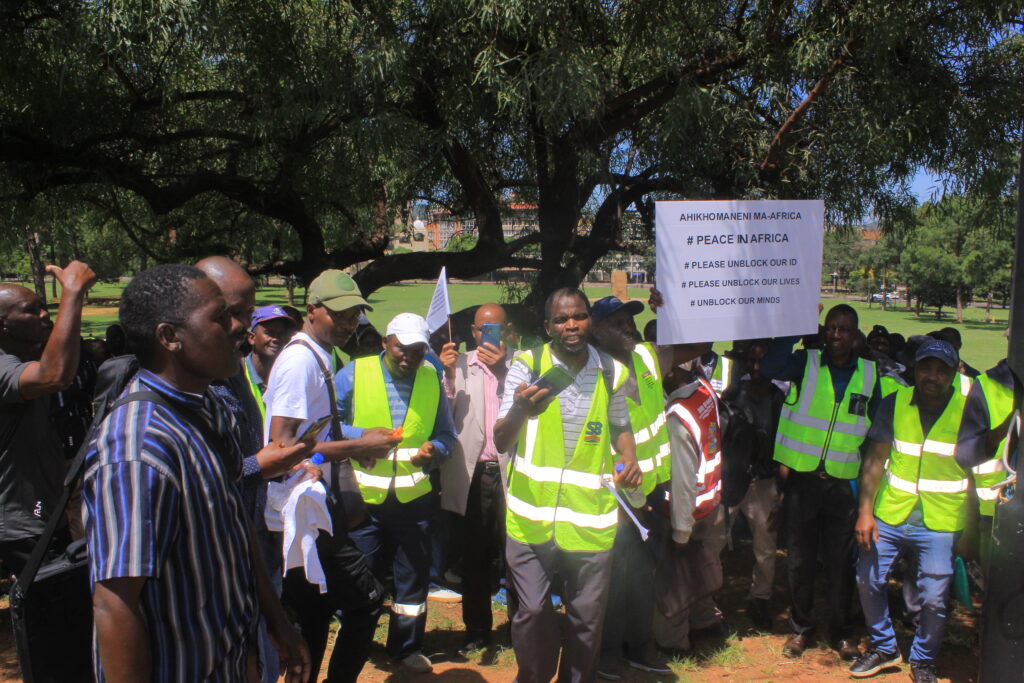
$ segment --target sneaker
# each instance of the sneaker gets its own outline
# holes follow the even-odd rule
[[[935,665],[930,662],[911,662],[912,680],[916,683],[936,683],[938,679]]]
[[[460,603],[462,600],[462,595],[456,591],[436,585],[432,585],[428,593],[428,600],[445,603]]]
[[[609,661],[600,661],[597,670],[597,677],[602,680],[615,681],[621,680],[622,676],[622,667],[619,662]]]
[[[892,653],[888,653],[872,648],[858,657],[849,670],[849,674],[855,678],[863,678],[873,676],[885,668],[897,666],[902,662],[902,658],[899,652]]]
[[[418,651],[407,656],[401,660],[401,664],[409,671],[413,673],[428,673],[432,672],[432,664],[429,658]]]
[[[633,659],[626,656],[626,662],[631,668],[657,675],[671,675],[672,671],[667,665],[649,656]]]

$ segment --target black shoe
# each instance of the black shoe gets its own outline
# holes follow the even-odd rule
[[[771,631],[773,622],[770,610],[770,605],[769,600],[764,599],[750,598],[748,601],[748,607],[747,614],[755,628],[760,631]]]
[[[471,653],[471,652],[485,648],[490,644],[490,637],[469,636],[458,650],[459,655],[464,657]]]
[[[873,676],[883,669],[890,667],[898,666],[902,662],[902,658],[899,652],[892,653],[888,653],[872,648],[858,657],[849,670],[849,674],[855,678],[863,678]]]
[[[842,660],[847,661],[853,661],[861,655],[857,640],[850,638],[842,638],[837,641],[834,646]]]
[[[784,644],[783,655],[788,658],[795,659],[800,658],[811,643],[811,637],[809,633],[797,633],[790,636]]]
[[[911,662],[912,680],[916,683],[936,683],[938,679],[935,665],[930,662]]]

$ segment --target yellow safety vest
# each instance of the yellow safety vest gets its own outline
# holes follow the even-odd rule
[[[266,423],[266,410],[262,392],[259,388],[250,365],[249,359],[243,359],[243,367],[250,391],[250,392],[258,406],[261,416],[262,422]]]
[[[440,398],[440,385],[436,370],[431,364],[425,363],[417,370],[407,412],[403,424],[403,439],[387,459],[377,459],[372,468],[366,469],[356,461],[352,461],[355,476],[364,500],[371,505],[383,503],[392,487],[399,502],[410,502],[431,491],[430,480],[421,467],[415,466],[410,462],[424,442],[428,441],[433,431]],[[381,358],[375,355],[355,360],[353,395],[353,426],[363,428],[394,428],[384,377]]]
[[[842,397],[835,397],[831,374],[828,368],[822,369],[819,350],[809,350],[803,379],[799,387],[796,382],[791,383],[789,395],[781,410],[779,426],[775,440],[774,459],[794,470],[804,472],[816,470],[823,460],[826,473],[839,479],[855,479],[859,474],[861,458],[859,449],[870,426],[867,403],[872,394],[876,375],[875,362],[857,358],[857,366]],[[851,398],[856,394],[862,395],[860,414],[851,413]]]
[[[720,354],[710,377],[710,383],[719,397],[729,385],[731,380],[731,359]]]
[[[1000,442],[993,457],[987,461],[972,468],[979,505],[979,513],[984,516],[994,516],[995,506],[999,491],[989,488],[1007,479],[1007,474],[1001,458],[1006,445],[1006,436]],[[1014,391],[983,373],[976,379],[987,405],[989,417],[989,429],[993,430],[1004,422],[1014,411]]]
[[[584,426],[568,460],[559,400],[557,396],[540,415],[528,419],[520,432],[510,470],[507,500],[506,528],[510,538],[523,544],[541,544],[553,539],[564,550],[593,552],[610,550],[614,541],[618,517],[615,495],[604,486],[604,478],[612,476],[614,463],[608,420],[609,391],[604,378],[598,377]],[[620,363],[609,358],[613,366],[611,388],[614,393],[625,382],[629,371]],[[542,347],[539,368],[540,375],[552,367],[550,343]],[[514,359],[530,368],[533,364],[533,351],[526,351]]]
[[[893,432],[894,436],[883,480],[876,496],[874,510],[875,516],[890,525],[898,525],[904,522],[916,505],[920,502],[925,526],[932,531],[949,532],[962,530],[965,524],[967,492],[971,482],[969,474],[956,463],[955,455],[957,436],[965,404],[965,397],[958,390],[953,392],[944,410],[927,435],[923,434],[918,407],[910,403],[914,393],[913,387],[904,387],[896,393]]]
[[[894,377],[887,375],[883,375],[879,377],[880,397],[883,398],[895,393],[898,389],[907,385]]]
[[[643,343],[636,346],[632,354],[633,371],[637,381],[639,404],[627,395],[626,400],[636,446],[636,455],[643,477],[641,488],[645,495],[649,495],[657,484],[667,480],[670,466],[669,447],[661,374],[656,355],[650,343]]]

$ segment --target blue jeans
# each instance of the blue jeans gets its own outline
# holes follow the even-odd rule
[[[887,591],[887,578],[893,566],[902,554],[911,553],[917,557],[917,586],[920,595],[921,615],[909,656],[911,662],[923,663],[935,661],[943,638],[947,613],[947,601],[954,570],[953,555],[955,533],[932,531],[923,526],[908,524],[892,526],[876,518],[879,539],[868,552],[861,549],[858,563],[857,582],[861,601],[873,648],[889,653],[897,652],[897,642],[889,609]]]
[[[350,532],[351,539],[365,556],[370,568],[378,580],[382,580],[390,573],[393,578],[393,600],[386,649],[392,659],[399,660],[420,651],[426,624],[427,596],[430,576],[431,556],[430,522],[437,503],[430,494],[405,503],[400,503],[392,490],[382,504],[367,505],[368,521]]]

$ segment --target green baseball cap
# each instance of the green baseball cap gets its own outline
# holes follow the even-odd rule
[[[352,278],[341,270],[330,269],[323,272],[313,280],[307,291],[307,302],[314,305],[322,305],[332,311],[342,311],[358,306],[362,307],[368,310],[373,310],[362,296],[358,286]]]

